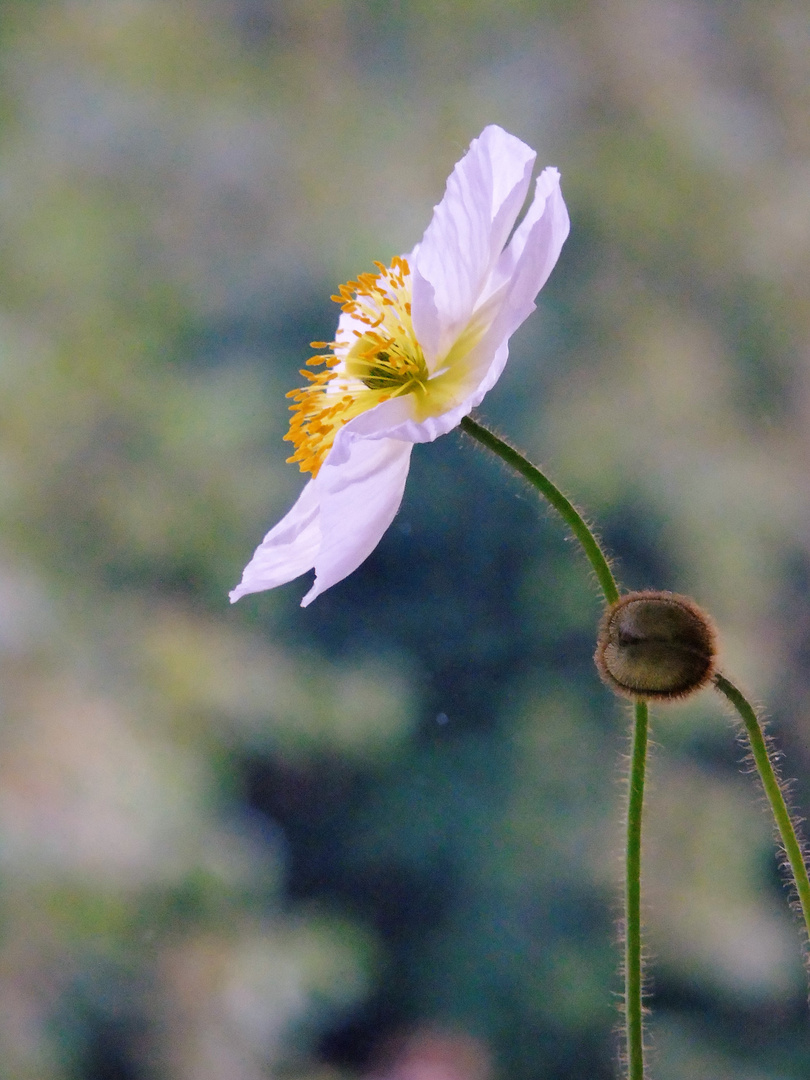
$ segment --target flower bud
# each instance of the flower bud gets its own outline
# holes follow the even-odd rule
[[[644,591],[626,594],[608,608],[600,624],[595,661],[602,680],[618,694],[633,699],[650,698],[668,700],[684,698],[704,686],[714,674],[716,654],[716,634],[710,618],[687,597],[667,592]]]

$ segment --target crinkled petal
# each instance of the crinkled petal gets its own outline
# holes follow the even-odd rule
[[[444,356],[467,323],[497,263],[528,190],[535,153],[525,143],[492,124],[473,141],[466,155],[459,161],[449,179],[444,197],[436,208],[431,222],[413,256],[413,282],[412,315],[416,335],[422,346],[429,370]]]
[[[324,591],[353,572],[375,548],[396,514],[401,502],[409,467],[412,444],[380,437],[369,440],[354,437],[346,426],[340,433],[317,477],[320,500],[320,523],[322,538],[315,560],[316,580],[302,601],[305,607]]]
[[[311,480],[304,488],[296,503],[283,519],[268,532],[244,571],[241,583],[229,594],[232,604],[244,595],[273,588],[290,581],[313,568],[321,541],[320,504],[316,480]]]
[[[512,304],[520,297],[523,303],[532,302],[547,280],[558,259],[563,244],[570,230],[570,221],[560,188],[560,176],[557,168],[545,168],[537,179],[534,198],[523,219],[499,259],[492,279],[491,288],[493,292],[506,282]]]
[[[535,308],[535,297],[545,283],[556,263],[570,227],[568,213],[560,190],[559,175],[556,169],[546,169],[537,179],[535,197],[527,213],[501,257],[494,273],[492,290],[476,314],[488,327],[479,340],[464,358],[464,376],[457,383],[460,396],[475,407],[498,380],[508,358],[508,339]]]

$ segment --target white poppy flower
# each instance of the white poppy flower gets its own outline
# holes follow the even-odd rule
[[[414,443],[431,441],[458,425],[497,381],[507,360],[509,337],[534,309],[534,299],[554,266],[570,226],[556,168],[546,168],[537,179],[533,202],[507,243],[528,191],[535,152],[498,126],[488,126],[455,167],[422,240],[410,254],[342,286],[336,300],[343,305],[334,342],[312,344],[327,351],[308,360],[307,387],[291,392],[293,418],[286,438],[295,446],[292,460],[312,476],[291,511],[266,535],[230,596],[232,602],[249,593],[277,587],[314,568],[315,582],[302,601],[302,607],[355,570],[375,548],[400,507]]]

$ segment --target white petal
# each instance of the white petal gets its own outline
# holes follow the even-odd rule
[[[477,406],[501,375],[507,359],[509,338],[535,308],[535,297],[548,278],[557,260],[570,228],[568,213],[560,191],[559,174],[556,169],[546,169],[537,179],[535,197],[527,213],[500,259],[493,275],[492,291],[482,305],[482,309],[491,308],[489,328],[465,359],[466,374],[461,389],[470,408]]]
[[[399,398],[391,399],[360,415],[348,423],[343,430],[357,438],[368,440],[393,439],[410,443],[422,443],[431,441],[455,428],[463,417],[480,401],[463,401],[438,414],[418,419],[414,405],[416,395],[406,395]],[[350,443],[336,443],[330,454],[329,460],[337,465],[346,460]]]
[[[316,480],[311,480],[307,484],[293,507],[281,521],[267,534],[244,571],[241,583],[229,595],[232,603],[247,594],[272,588],[290,581],[314,567],[321,539],[319,495]]]
[[[346,424],[337,437],[328,459],[332,464],[339,465],[348,459],[353,439],[379,439],[400,436],[393,434],[402,424],[415,419],[415,395],[410,394],[390,399],[359,415]]]
[[[547,280],[558,259],[563,244],[570,230],[570,221],[560,188],[560,177],[557,168],[545,168],[537,179],[534,198],[524,217],[498,261],[491,288],[496,289],[502,281],[508,281],[513,303],[520,295],[524,304],[532,302]]]
[[[484,130],[455,168],[448,181],[446,191],[413,257],[413,325],[431,371],[467,324],[474,308],[494,269],[524,200],[536,154],[518,139],[494,125]]]
[[[412,444],[384,438],[360,439],[353,437],[348,425],[340,433],[317,478],[321,502],[320,508],[321,544],[315,560],[316,580],[302,601],[305,607],[324,591],[353,572],[375,548],[396,514],[401,502],[409,467]]]
[[[443,411],[420,419],[416,417],[412,404],[413,399],[411,395],[388,401],[354,419],[346,426],[346,430],[352,430],[362,438],[369,440],[389,439],[412,443],[430,442],[454,429],[460,422],[483,398],[485,390],[475,397],[476,385],[471,391],[456,404],[451,405]]]

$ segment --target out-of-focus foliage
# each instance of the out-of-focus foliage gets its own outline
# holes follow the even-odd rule
[[[611,0],[605,3],[369,0],[8,0],[0,26],[0,803],[0,1056],[3,1080],[331,1080],[371,1075],[380,1080],[599,1080],[613,1075],[625,714],[599,685],[589,657],[600,603],[582,560],[531,494],[455,436],[417,449],[402,512],[363,568],[302,612],[303,581],[228,607],[226,596],[259,539],[294,499],[302,478],[285,461],[286,399],[311,340],[332,337],[335,285],[414,245],[459,154],[487,122],[502,123],[561,169],[574,230],[534,316],[515,337],[509,367],[484,409],[594,515],[625,585],[689,591],[717,617],[728,669],[769,706],[798,807],[810,808],[810,185],[810,16],[801,0],[715,4],[705,0]],[[777,875],[766,818],[728,721],[708,693],[686,707],[656,711],[646,862],[655,1080],[804,1080],[810,1067],[810,1042],[799,935]]]

